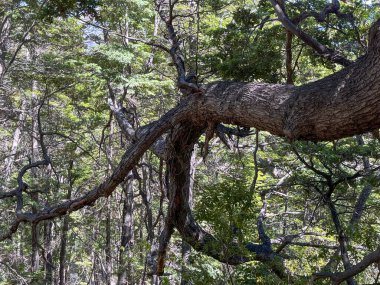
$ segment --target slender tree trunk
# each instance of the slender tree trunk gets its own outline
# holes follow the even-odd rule
[[[15,160],[17,152],[18,147],[20,143],[22,133],[22,129],[25,121],[26,115],[25,111],[27,102],[26,98],[22,99],[20,115],[18,117],[18,124],[13,136],[13,140],[12,144],[11,149],[8,156],[5,161],[5,180],[9,180],[10,176],[11,176],[13,164]]]
[[[37,88],[37,84],[34,80],[31,87],[32,91],[31,106],[32,128],[32,135],[31,139],[32,143],[31,154],[31,162],[33,163],[38,160],[38,142],[37,138],[39,133],[38,128],[37,110],[38,108],[38,99],[36,94]],[[32,246],[31,263],[32,265],[31,270],[33,273],[38,271],[39,267],[40,260],[39,251],[39,224],[32,224]],[[30,194],[33,201],[37,206],[39,202],[39,197],[38,192],[34,192]],[[37,179],[37,173],[36,168],[31,168],[31,174],[34,179]],[[37,213],[37,208],[33,204],[32,209],[32,213]],[[33,54],[30,50],[28,54]],[[32,55],[29,56],[32,58]]]
[[[147,233],[148,233],[147,238],[148,242],[152,243],[153,241],[154,236],[153,221],[153,216],[151,206],[151,172],[149,168],[148,170],[148,167],[152,167],[148,164],[149,159],[145,159],[145,164],[149,166],[147,167],[143,167],[142,170],[142,188],[140,192],[145,209],[146,213],[144,221],[145,221]]]
[[[60,249],[59,260],[59,285],[65,285],[66,283],[66,267],[67,245],[67,238],[69,227],[69,217],[67,214],[63,219],[63,223],[61,235]],[[74,180],[72,176],[73,160],[69,162],[68,173],[69,187],[67,192],[66,199],[70,200],[71,198],[72,189],[74,181]]]
[[[144,265],[144,270],[140,277],[140,279],[138,283],[136,280],[136,283],[143,285],[146,281],[147,270],[146,269],[146,260],[147,262],[146,256],[141,250],[139,253],[139,262],[143,263]],[[143,240],[144,238],[144,224],[145,223],[142,222],[138,223],[138,232],[137,230],[138,236],[138,240]],[[139,211],[140,221],[145,221],[146,210],[145,207],[140,207]],[[142,183],[140,178],[138,186],[139,192],[140,194],[142,191]]]
[[[39,236],[38,229],[38,225],[34,224],[32,224],[32,234],[31,232],[32,238],[32,244],[31,263],[31,272],[34,273],[38,271],[39,267],[39,251],[38,244]]]
[[[293,85],[294,84],[293,77],[293,69],[292,64],[293,58],[292,60],[293,55],[292,50],[292,43],[293,35],[289,30],[285,30],[286,35],[285,48],[285,57],[286,77],[286,83],[289,84]],[[285,0],[276,0],[277,2],[281,7],[281,8],[284,12],[286,15],[286,11]]]
[[[11,16],[7,14],[9,13],[3,13],[6,15],[1,19],[0,28],[1,26],[0,35],[0,86],[2,86],[5,73],[6,66],[6,62],[7,44],[11,28]]]
[[[111,285],[112,269],[112,258],[111,237],[112,236],[111,229],[111,212],[112,210],[110,201],[108,199],[107,207],[106,212],[107,210],[106,217],[106,234],[105,255],[105,262],[106,262],[105,267],[106,273],[105,271],[106,283],[107,285]]]
[[[111,219],[112,205],[109,198],[107,203],[106,212],[106,226],[105,224],[106,229],[106,233],[105,256],[105,263],[106,261],[105,268],[105,275],[106,283],[107,285],[111,285],[112,273],[112,257],[111,238],[112,234],[111,229]],[[114,125],[111,119],[110,126],[110,131],[108,145],[108,158],[110,162],[112,162],[113,156],[113,149],[112,144],[114,133]],[[112,173],[112,166],[110,163],[108,167],[109,169],[109,173]]]
[[[151,205],[152,195],[151,191],[152,185],[151,186],[152,175],[152,171],[151,166],[149,163],[149,157],[145,156],[143,160],[145,167],[142,168],[142,183],[140,193],[145,209],[145,215],[143,219],[146,228],[147,234],[147,241],[152,247],[150,251],[146,253],[145,259],[144,272],[143,276],[146,276],[147,271],[151,272],[154,270],[149,266],[152,265],[151,259],[155,259],[151,255],[155,252],[151,250],[155,247],[154,235],[153,218],[153,214]],[[156,276],[151,275],[151,283],[154,284]]]
[[[330,210],[332,219],[337,233],[341,256],[343,263],[344,269],[346,270],[350,269],[352,265],[351,264],[348,252],[348,238],[343,229],[339,219],[339,215],[333,202],[332,202],[330,198],[328,202],[328,206]],[[346,281],[348,285],[355,285],[356,283],[353,277],[349,277]]]
[[[44,240],[45,238],[44,244],[46,256],[45,267],[45,284],[47,285],[51,285],[53,282],[53,271],[54,267],[53,264],[52,243],[52,234],[53,222],[49,220],[44,223]]]
[[[66,283],[66,266],[67,246],[67,233],[69,229],[69,217],[65,216],[63,220],[63,223],[61,235],[60,249],[59,260],[59,285],[65,285]]]
[[[95,250],[91,250],[92,270],[91,274],[92,284],[96,285],[100,285],[102,284],[101,279],[102,279],[101,268],[99,268],[99,261],[97,256],[97,252]],[[92,240],[95,241],[97,240],[99,233],[99,227],[97,224],[93,229],[92,236]],[[97,216],[98,220],[100,220],[100,216],[98,214]]]
[[[131,261],[132,253],[132,248],[134,241],[134,230],[133,207],[133,184],[132,180],[128,180],[122,187],[123,191],[125,197],[123,202],[122,223],[121,240],[119,252],[119,263],[118,278],[117,285],[130,284],[130,285],[134,284],[133,265]]]
[[[293,85],[294,84],[293,67],[292,61],[293,61],[292,43],[293,35],[290,31],[287,30],[286,33],[286,48],[285,46],[286,52],[286,75],[287,73],[286,79],[287,77],[286,83],[289,84]]]
[[[187,267],[190,263],[191,247],[187,242],[182,239],[181,253],[182,255],[181,277],[181,285],[190,285],[189,277],[190,277],[188,272]],[[197,148],[195,144],[194,147],[191,157],[190,164],[190,176],[189,191],[189,195],[188,199],[190,207],[191,209],[193,206],[193,189],[196,170],[196,156]]]

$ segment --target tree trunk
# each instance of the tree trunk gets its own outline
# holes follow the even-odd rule
[[[13,164],[16,158],[17,151],[21,138],[22,130],[26,116],[25,110],[26,108],[27,101],[24,97],[22,100],[21,107],[21,111],[18,117],[18,124],[13,136],[13,140],[10,152],[9,151],[9,155],[5,160],[5,180],[9,180],[10,176],[11,176]]]
[[[66,266],[67,246],[67,233],[69,229],[69,217],[65,216],[63,220],[63,223],[61,237],[60,249],[59,264],[59,285],[65,285],[66,283]]]
[[[110,200],[107,201],[106,212],[106,223],[105,227],[106,233],[105,256],[105,279],[107,285],[111,285],[112,273],[112,259],[111,236],[112,236],[111,229],[111,221],[112,205],[110,201]],[[110,124],[110,130],[108,143],[107,150],[108,148],[107,154],[109,163],[108,167],[109,173],[112,173],[112,165],[111,165],[113,158],[113,151],[112,142],[114,138],[114,125],[111,119]]]
[[[70,216],[66,215],[63,220],[63,223],[61,235],[60,249],[59,262],[59,285],[65,285],[66,283],[66,267],[67,245],[67,238],[69,227],[69,217]],[[69,186],[68,191],[66,197],[66,199],[70,200],[74,181],[72,173],[73,164],[73,160],[69,162],[68,173],[68,180]]]
[[[52,234],[53,222],[49,220],[45,222],[44,227],[44,240],[45,238],[44,244],[46,256],[44,257],[46,258],[45,263],[45,284],[47,285],[51,285],[53,282],[53,271],[54,267],[53,264],[52,243]]]
[[[38,241],[39,237],[38,230],[38,225],[34,224],[32,224],[32,244],[31,263],[31,272],[34,273],[38,271],[39,267],[39,258]],[[33,276],[33,279],[35,282],[34,278]]]
[[[169,158],[167,162],[170,183],[169,192],[169,201],[167,219],[176,227],[183,239],[195,249],[222,262],[234,265],[246,262],[253,259],[267,263],[276,274],[282,278],[289,278],[280,257],[275,254],[267,244],[253,244],[241,245],[246,248],[240,248],[235,244],[226,244],[222,241],[217,239],[213,236],[202,229],[198,223],[193,218],[189,201],[191,193],[189,192],[191,180],[190,175],[191,156],[194,144],[197,140],[204,129],[187,124],[181,124],[174,128],[168,139],[168,146]],[[247,250],[255,253],[254,256],[244,254]]]
[[[143,203],[145,207],[145,212],[146,212],[144,220],[145,222],[147,233],[147,241],[151,244],[152,244],[154,236],[153,221],[153,216],[151,206],[151,187],[150,182],[151,178],[150,171],[146,168],[150,167],[148,163],[148,159],[145,160],[145,164],[149,166],[144,166],[142,169],[142,183],[140,193],[142,200]]]
[[[92,283],[90,284],[98,285],[102,284],[102,272],[99,263],[98,252],[95,250],[91,250],[92,272],[91,270],[91,274],[90,277],[92,281]],[[92,241],[96,241],[99,235],[99,225],[98,225],[93,228],[92,235]],[[97,216],[97,219],[100,220],[100,212]]]
[[[330,210],[332,219],[338,236],[338,239],[341,257],[343,262],[343,265],[345,270],[349,270],[352,266],[350,260],[348,252],[349,241],[347,235],[346,235],[340,222],[339,215],[334,204],[333,203],[329,197],[327,203]],[[356,283],[352,276],[351,277],[347,279],[347,285],[355,285]]]
[[[286,75],[287,73],[286,79],[286,83],[289,84],[293,85],[294,84],[293,75],[293,66],[292,61],[293,63],[292,56],[293,58],[292,47],[292,43],[293,35],[290,31],[286,31],[286,44],[285,48],[286,52]]]
[[[7,14],[11,11],[7,11],[7,13],[3,13],[6,15],[1,19],[0,28],[0,86],[2,85],[5,73],[6,67],[6,60],[7,46],[7,42],[9,37],[11,26],[11,14]]]
[[[106,234],[105,255],[105,275],[106,283],[107,285],[111,285],[112,269],[112,258],[111,237],[112,235],[111,230],[111,213],[112,209],[110,201],[108,199],[106,210]]]
[[[182,255],[181,277],[181,285],[188,285],[192,283],[189,280],[189,275],[187,267],[190,263],[191,247],[187,242],[182,239],[181,253]],[[191,210],[193,206],[193,188],[195,176],[196,168],[196,159],[197,145],[194,145],[194,148],[191,156],[190,165],[190,173],[189,194],[189,198],[188,200]]]
[[[36,138],[38,137],[38,122],[37,113],[38,105],[36,92],[37,88],[35,80],[34,82],[33,80],[31,88],[32,90],[31,107],[32,129],[32,135],[31,139],[32,143],[31,150],[31,162],[33,163],[37,161],[38,149],[38,142]],[[38,271],[40,258],[39,253],[39,226],[37,223],[32,225],[32,244],[31,265],[31,270],[33,273]],[[38,206],[39,201],[39,197],[38,192],[32,192],[30,195],[32,201]],[[37,179],[37,175],[36,168],[31,168],[31,174],[34,179]],[[37,207],[34,205],[32,205],[32,212],[37,214]]]
[[[133,256],[131,251],[134,241],[134,230],[133,207],[133,184],[132,180],[128,180],[122,187],[125,197],[123,202],[122,223],[121,240],[119,252],[119,263],[118,278],[117,285],[130,284],[134,284],[133,271],[132,263],[130,259]]]

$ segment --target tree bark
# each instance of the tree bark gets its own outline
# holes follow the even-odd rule
[[[112,206],[111,202],[108,200],[106,208],[106,215],[105,228],[106,232],[105,249],[105,280],[107,285],[111,285],[112,273],[112,259],[113,261],[112,254],[111,241],[112,231],[111,233]],[[108,167],[109,173],[112,173],[112,165],[111,165],[113,157],[113,151],[112,142],[114,138],[114,125],[111,116],[110,125],[110,130],[108,143],[107,148],[107,154],[109,163]]]
[[[31,273],[34,273],[38,271],[39,267],[39,256],[38,243],[39,235],[38,231],[37,224],[32,224],[32,244],[31,263]],[[35,280],[33,276],[33,281],[35,281]]]
[[[323,79],[302,86],[259,84],[251,83],[221,82],[211,85],[207,90],[205,96],[196,103],[200,113],[199,117],[204,118],[208,121],[221,122],[257,128],[268,131],[275,135],[284,136],[292,139],[319,140],[331,140],[349,136],[373,130],[380,127],[380,99],[378,95],[380,91],[380,81],[375,79],[380,69],[379,58],[371,55],[366,55],[351,66]]]
[[[32,140],[31,151],[31,162],[34,163],[39,159],[37,157],[38,153],[38,142],[36,138],[38,137],[38,119],[37,117],[38,101],[36,93],[37,89],[36,82],[32,81],[31,88],[32,92],[31,105],[32,131],[31,142]],[[39,225],[36,223],[32,225],[32,246],[31,263],[32,267],[31,268],[31,272],[37,272],[39,268],[40,259],[39,252]],[[33,214],[38,212],[36,205],[40,204],[39,203],[39,196],[38,191],[30,194],[31,199],[36,204],[31,206]],[[31,171],[32,177],[37,180],[37,173],[35,168],[32,168]],[[31,55],[32,53],[30,50],[29,52]],[[32,55],[29,56],[32,57]]]
[[[293,75],[294,70],[293,69],[293,63],[292,65],[293,60],[292,43],[293,35],[290,31],[286,31],[286,44],[285,48],[286,54],[286,75],[287,73],[286,79],[286,83],[289,84],[293,85],[294,84]]]

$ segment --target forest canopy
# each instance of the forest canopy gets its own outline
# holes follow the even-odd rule
[[[380,5],[374,0],[254,0],[250,1],[214,0],[68,0],[2,0],[0,4],[0,213],[0,284],[344,284],[379,284],[380,178]]]

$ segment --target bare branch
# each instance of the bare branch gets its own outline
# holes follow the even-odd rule
[[[314,11],[307,11],[303,12],[299,15],[296,17],[292,19],[292,22],[298,25],[300,23],[310,17],[313,17],[316,21],[321,22],[325,22],[329,14],[335,14],[338,18],[347,20],[351,22],[355,19],[352,13],[341,13],[340,10],[340,5],[339,1],[335,0],[333,0],[332,3],[327,4],[319,13]]]
[[[380,261],[380,248],[379,246],[376,250],[366,255],[360,262],[346,270],[346,271],[335,273],[329,273],[331,272],[325,273],[323,272],[314,274],[314,278],[312,279],[317,280],[323,278],[330,278],[330,279],[334,285],[337,285],[349,279],[363,271],[372,264]]]
[[[176,68],[177,72],[177,85],[181,92],[186,95],[191,94],[203,94],[205,90],[204,90],[187,78],[186,69],[184,58],[180,50],[180,40],[176,31],[175,30],[173,23],[175,16],[173,13],[174,7],[177,3],[177,0],[166,3],[162,0],[156,0],[156,9],[162,20],[165,23],[168,34],[168,37],[171,44],[170,53],[173,62]]]
[[[269,0],[274,8],[275,12],[283,26],[289,31],[315,50],[319,54],[323,57],[335,63],[337,63],[343,66],[350,66],[353,62],[347,59],[332,49],[327,47],[319,42],[314,38],[307,34],[291,21],[281,6],[277,2],[276,0]]]

